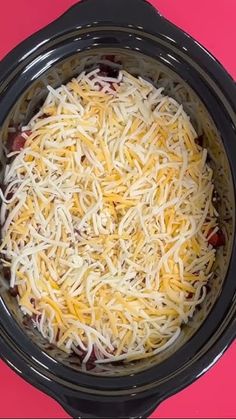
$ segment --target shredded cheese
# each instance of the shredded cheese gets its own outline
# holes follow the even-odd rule
[[[217,231],[216,212],[212,203],[212,171],[206,163],[207,152],[195,142],[197,134],[181,105],[145,80],[134,77],[122,70],[116,78],[100,76],[98,69],[88,74],[83,74],[55,90],[49,86],[49,94],[42,108],[23,130],[26,143],[24,149],[10,154],[15,158],[7,166],[4,180],[5,192],[0,192],[3,202],[1,210],[2,236],[1,252],[5,257],[7,266],[11,266],[11,287],[18,286],[18,302],[23,311],[33,316],[35,325],[44,337],[67,352],[80,350],[86,353],[83,362],[87,363],[94,349],[98,363],[145,358],[164,350],[178,338],[182,325],[193,315],[195,308],[205,297],[205,289],[215,257],[215,251],[206,239],[207,233]]]

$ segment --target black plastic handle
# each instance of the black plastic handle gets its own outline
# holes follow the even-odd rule
[[[63,15],[59,19],[67,28],[73,26],[80,26],[105,23],[110,23],[113,25],[131,26],[138,27],[141,29],[146,29],[150,32],[157,32],[158,23],[157,19],[161,17],[159,13],[151,4],[144,0],[83,0],[73,6]]]
[[[144,398],[138,399],[131,396],[129,401],[119,401],[119,399],[114,401],[114,396],[112,401],[104,401],[104,399],[101,395],[101,400],[87,400],[75,397],[64,396],[62,401],[57,397],[58,401],[71,417],[84,419],[85,418],[91,418],[95,419],[102,418],[110,418],[108,419],[117,418],[131,418],[129,419],[147,418],[155,409],[159,404],[158,397],[155,395]]]

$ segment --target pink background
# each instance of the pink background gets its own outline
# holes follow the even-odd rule
[[[153,4],[159,9],[162,14],[189,33],[200,42],[219,59],[231,75],[236,79],[236,56],[235,52],[236,30],[235,20],[236,14],[236,0],[152,0]],[[236,344],[235,342],[227,352],[213,368],[196,382],[183,391],[165,401],[152,416],[152,418],[215,418],[236,418],[235,382],[236,372]],[[22,40],[54,19],[67,9],[71,5],[77,0],[2,0],[0,7],[0,59],[12,48]],[[64,418],[68,416],[56,402],[31,386],[24,381],[0,361],[0,417],[10,418]]]

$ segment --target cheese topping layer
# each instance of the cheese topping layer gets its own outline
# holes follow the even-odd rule
[[[181,105],[148,82],[141,78],[136,78],[122,70],[116,78],[101,76],[98,68],[88,74],[82,73],[79,77],[56,89],[48,86],[49,94],[41,109],[24,128],[25,147],[8,155],[12,158],[6,168],[1,211],[2,237],[1,252],[4,256],[4,264],[11,269],[10,287],[18,286],[18,302],[23,312],[31,316],[35,325],[44,337],[66,352],[81,351],[85,364],[94,353],[98,363],[145,358],[164,350],[176,340],[180,333],[182,324],[186,323],[206,294],[205,286],[210,275],[216,252],[208,242],[209,235],[217,231],[217,213],[212,203],[213,186],[211,168],[206,164],[207,151],[196,143],[197,134]]]

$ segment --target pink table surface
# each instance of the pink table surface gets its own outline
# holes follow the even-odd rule
[[[164,16],[185,30],[201,43],[219,59],[231,75],[236,79],[236,56],[235,52],[236,30],[235,20],[236,14],[236,0],[151,0]],[[236,418],[236,397],[235,388],[236,366],[236,344],[235,342],[217,364],[206,374],[186,389],[162,403],[152,416],[152,418],[215,418]],[[0,59],[19,42],[57,17],[77,0],[1,0],[0,9]],[[68,416],[56,402],[24,381],[0,360],[0,417],[11,418],[64,418]]]

